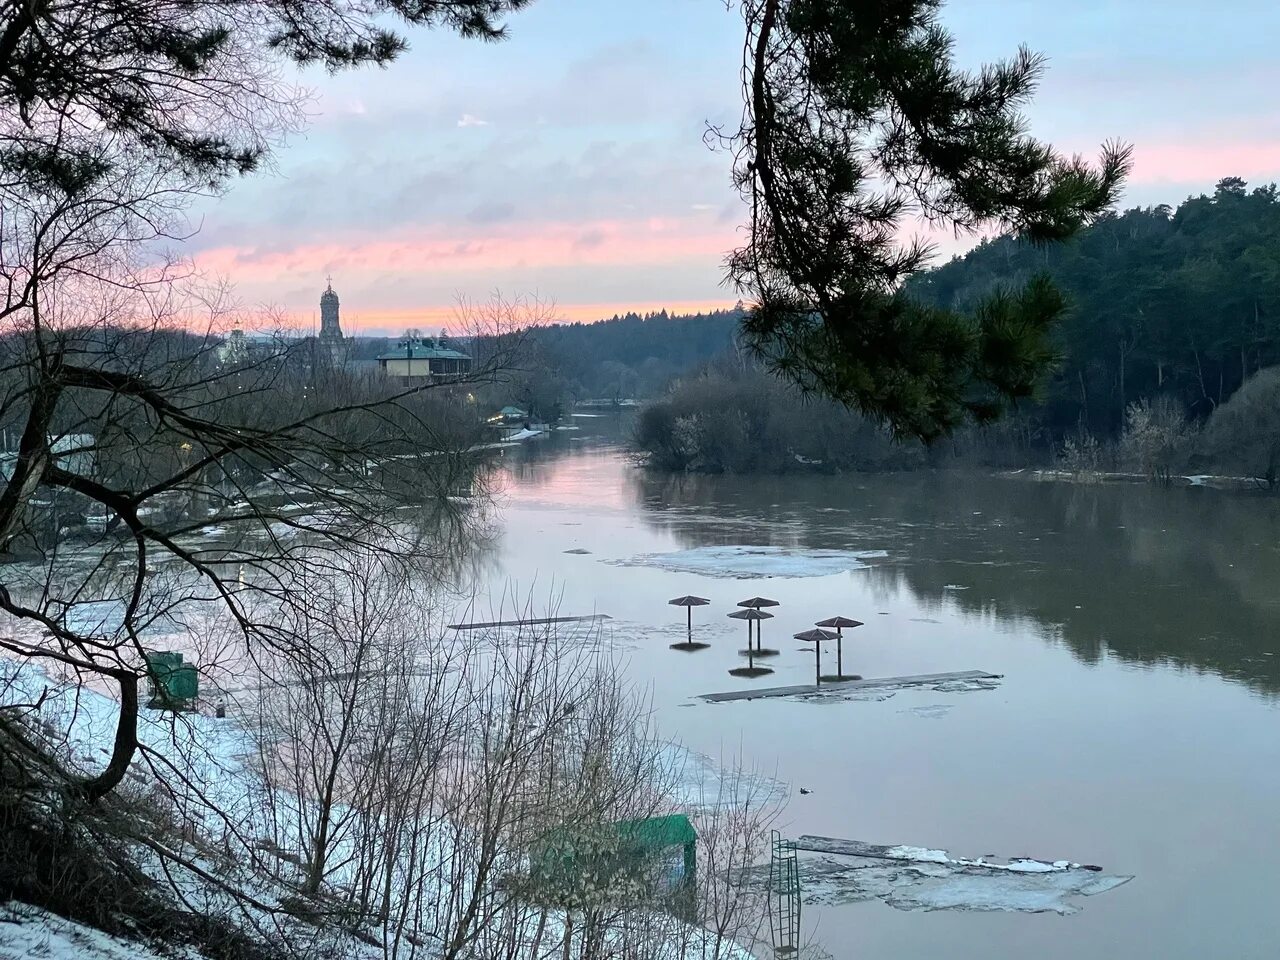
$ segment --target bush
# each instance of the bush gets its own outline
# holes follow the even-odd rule
[[[665,397],[646,406],[639,415],[634,436],[635,445],[648,455],[650,464],[663,470],[720,473],[780,473],[798,471],[858,469],[869,470],[913,467],[924,463],[924,449],[918,442],[895,443],[883,428],[833,402],[810,398],[755,367],[736,364],[711,369],[673,384]]]
[[[1152,480],[1166,484],[1170,482],[1172,470],[1185,457],[1192,432],[1179,405],[1166,397],[1159,397],[1153,400],[1142,400],[1129,404],[1126,410],[1125,422],[1119,445],[1121,458],[1130,466],[1144,473]]]
[[[1280,478],[1280,367],[1274,366],[1259,370],[1225,403],[1216,409],[1207,422],[1200,447],[1201,454],[1218,469],[1243,472],[1266,479],[1268,485],[1274,488]]]

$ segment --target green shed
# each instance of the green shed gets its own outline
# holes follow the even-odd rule
[[[198,671],[195,665],[184,663],[183,653],[172,651],[149,651],[146,656],[147,674],[150,696],[148,707],[152,709],[185,710],[194,709],[199,690]]]
[[[531,852],[530,865],[534,893],[568,906],[585,905],[589,899],[614,903],[669,895],[676,914],[690,917],[694,911],[697,867],[697,833],[689,818],[681,813],[651,818],[619,821],[594,827],[561,828],[547,835]]]

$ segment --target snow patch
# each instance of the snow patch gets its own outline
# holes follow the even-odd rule
[[[791,790],[788,784],[751,769],[723,766],[711,758],[671,741],[662,747],[662,765],[674,783],[674,792],[678,801],[696,810],[713,811],[720,808],[731,807],[749,797],[756,803],[767,805],[783,805],[789,797]]]
[[[162,960],[161,954],[153,952],[137,942],[120,939],[97,929],[64,918],[37,907],[10,901],[0,905],[0,960],[19,960],[23,958],[46,958],[50,960]]]

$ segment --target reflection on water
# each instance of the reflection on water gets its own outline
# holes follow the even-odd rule
[[[886,551],[866,576],[884,596],[906,591],[925,611],[951,603],[972,614],[1034,622],[1047,640],[1065,643],[1081,661],[1096,662],[1104,652],[1140,664],[1163,662],[1213,671],[1273,695],[1280,688],[1280,497],[1233,495],[1201,488],[1160,489],[1143,485],[1078,485],[945,472],[882,476],[746,477],[654,474],[624,467],[623,447],[574,433],[525,444],[503,460],[510,495],[516,490],[521,501],[582,511],[634,511],[650,528],[671,534],[684,549],[747,545],[818,551]],[[699,557],[691,553],[686,563],[694,571]]]
[[[1035,620],[1046,637],[1066,643],[1081,660],[1096,662],[1103,651],[1139,663],[1167,662],[1214,671],[1276,694],[1280,687],[1280,501],[1191,488],[1166,490],[1140,486],[1075,485],[946,473],[849,478],[759,478],[650,475],[639,471],[630,474],[636,505],[649,525],[673,533],[683,545],[747,543],[796,548],[888,551],[888,559],[874,565],[867,575],[885,591],[908,590],[924,609],[950,602],[969,612]]]

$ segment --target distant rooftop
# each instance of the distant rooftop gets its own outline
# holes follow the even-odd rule
[[[401,340],[397,348],[378,356],[377,360],[418,359],[438,359],[471,360],[470,356],[432,338],[421,339],[415,338],[407,338]]]

